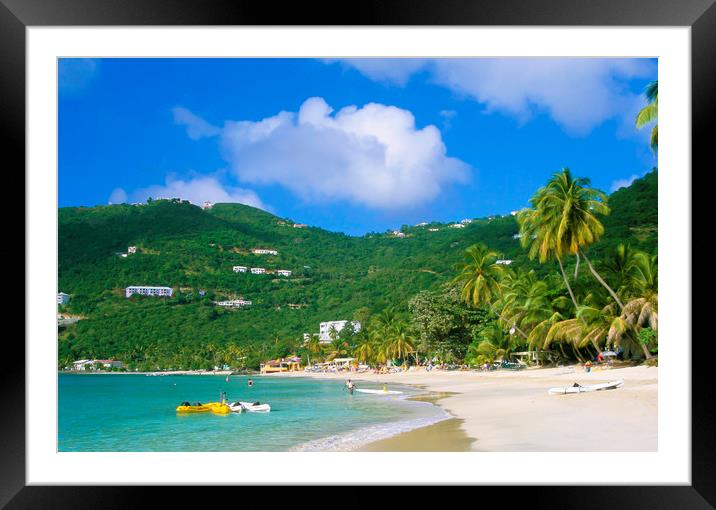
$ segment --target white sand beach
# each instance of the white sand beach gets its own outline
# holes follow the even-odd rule
[[[351,377],[360,388],[360,381],[398,383],[419,386],[433,392],[450,394],[437,400],[437,404],[459,419],[459,426],[433,426],[431,436],[439,435],[436,431],[448,431],[465,449],[480,451],[657,451],[657,436],[658,368],[643,366],[597,370],[587,373],[579,366],[554,368],[488,372],[432,371],[419,370],[393,374],[353,373],[322,374],[298,372],[274,375],[280,377],[303,376],[346,380]],[[623,378],[624,386],[614,390],[562,395],[549,395],[547,389],[557,386],[568,386],[576,382],[585,385],[610,381]],[[427,436],[429,431],[419,429],[381,443],[380,451],[410,451],[411,436],[416,444]],[[473,441],[464,441],[465,435]]]

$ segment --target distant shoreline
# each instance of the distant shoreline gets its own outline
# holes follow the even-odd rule
[[[152,371],[148,372],[138,371],[103,371],[99,370],[93,371],[58,370],[58,374],[83,375],[140,375],[157,376],[180,375],[206,375],[231,376],[235,375],[250,376],[255,376],[259,374],[238,374],[228,370],[226,371],[192,371],[188,370],[184,371]]]

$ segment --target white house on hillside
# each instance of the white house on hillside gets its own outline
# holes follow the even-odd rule
[[[232,270],[234,271],[232,272],[243,273],[247,272],[248,268],[245,266],[233,266]]]
[[[68,303],[70,300],[70,295],[63,292],[59,292],[57,295],[57,304],[63,305]]]
[[[464,228],[465,226],[464,224],[460,223],[457,223],[450,225],[450,227],[455,228]]]
[[[501,265],[510,265],[513,261],[509,259],[499,259],[501,260],[496,260],[495,263]]]
[[[277,274],[283,276],[291,276],[292,272],[291,270],[284,270],[280,269],[276,271]]]
[[[251,268],[251,273],[254,274],[264,274],[266,273],[266,269],[264,268],[260,268],[256,267],[258,268]]]
[[[253,302],[249,300],[239,299],[233,300],[219,301],[213,302],[218,306],[229,308],[239,308],[245,306],[250,306]]]
[[[173,292],[172,287],[146,286],[130,286],[125,288],[126,297],[129,298],[135,294],[146,296],[150,296],[171,297]]]
[[[275,250],[267,249],[252,249],[253,254],[263,254],[276,255],[279,253]]]
[[[127,250],[127,253],[130,254],[136,254],[137,250],[137,247],[135,246],[129,246]]]

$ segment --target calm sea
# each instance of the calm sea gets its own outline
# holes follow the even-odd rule
[[[422,392],[407,386],[390,385],[390,389],[402,390],[404,395],[372,395],[343,391],[343,382],[300,378],[252,377],[255,385],[250,389],[247,384],[248,377],[231,376],[228,383],[224,376],[162,376],[94,374],[59,374],[58,451],[348,451],[368,443],[449,418],[448,414],[435,405],[406,399]],[[218,402],[221,391],[226,391],[229,400],[256,401],[270,403],[271,413],[244,413],[219,416],[208,413],[178,415],[174,408],[182,401]],[[359,383],[358,388],[379,388],[377,384]]]

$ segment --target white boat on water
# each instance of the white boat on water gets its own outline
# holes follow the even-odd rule
[[[227,403],[232,411],[238,413],[245,412],[256,412],[263,413],[270,412],[271,408],[269,404],[257,402],[246,402],[236,401],[236,402]]]
[[[378,394],[382,395],[393,394],[401,394],[404,392],[400,391],[393,390],[371,389],[355,389],[355,391],[368,394]]]
[[[580,385],[575,382],[572,386],[560,387],[555,387],[548,390],[548,394],[567,394],[587,392],[607,390],[616,389],[622,387],[624,383],[623,379],[604,383],[589,385]]]

